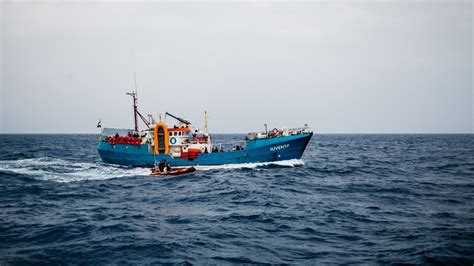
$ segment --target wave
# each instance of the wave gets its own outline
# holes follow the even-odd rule
[[[212,166],[204,165],[200,165],[194,166],[198,170],[204,171],[215,170],[227,170],[248,169],[252,169],[271,166],[290,167],[294,167],[304,165],[304,161],[300,159],[290,159],[292,160],[287,160],[271,162],[253,163],[232,164],[216,165],[210,165]]]
[[[148,175],[149,173],[149,169],[143,168],[129,168],[110,165],[102,163],[94,163],[67,161],[62,159],[47,157],[42,157],[40,158],[14,160],[6,160],[0,161],[0,171],[7,171],[25,175],[41,180],[60,182],[64,183],[91,180],[103,180],[121,177]]]

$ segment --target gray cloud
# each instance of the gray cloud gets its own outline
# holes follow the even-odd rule
[[[203,124],[203,110],[209,110],[211,132],[244,132],[262,129],[265,122],[272,126],[299,126],[307,122],[320,132],[361,133],[408,133],[473,132],[472,49],[472,5],[471,1],[451,2],[400,2],[323,2],[279,3],[267,2],[217,3],[171,3],[161,2],[115,3],[110,2],[88,3],[49,2],[31,3],[2,2],[2,18],[1,65],[2,83],[0,132],[95,132],[95,122],[101,117],[105,126],[128,127],[132,125],[131,101],[124,93],[133,87],[133,70],[137,72],[141,110],[146,113],[170,112],[185,117],[199,125]]]

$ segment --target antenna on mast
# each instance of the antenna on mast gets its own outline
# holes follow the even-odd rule
[[[136,73],[134,70],[134,79],[135,87],[135,91],[136,97],[138,95],[137,90],[137,84]]]
[[[208,134],[208,118],[207,111],[204,112],[205,116],[205,133]]]

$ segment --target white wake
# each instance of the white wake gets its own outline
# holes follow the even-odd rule
[[[64,160],[56,158],[43,157],[39,158],[16,160],[12,160],[0,161],[0,170],[6,171],[10,171],[15,173],[27,175],[37,179],[60,182],[70,182],[90,180],[102,180],[115,178],[142,175],[148,175],[151,170],[144,168],[127,168],[99,163],[83,163]]]
[[[198,170],[206,171],[209,170],[218,170],[222,169],[227,170],[227,169],[231,170],[236,169],[252,169],[273,165],[288,167],[293,167],[297,166],[304,165],[304,161],[300,159],[290,159],[292,160],[287,160],[271,162],[254,163],[232,164],[217,165],[207,166],[201,166],[199,165],[194,167]]]
[[[0,170],[13,172],[30,176],[35,179],[59,182],[73,182],[91,180],[103,180],[122,177],[141,176],[146,176],[150,174],[150,168],[129,168],[100,163],[73,162],[57,158],[43,157],[38,158],[15,160],[10,160],[0,161]],[[194,166],[199,171],[220,170],[253,169],[273,165],[288,167],[293,167],[305,164],[302,160],[293,159],[289,160],[272,162],[258,163],[231,164],[208,166]]]

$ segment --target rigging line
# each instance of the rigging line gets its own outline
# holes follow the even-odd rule
[[[147,127],[150,128],[150,124],[149,124],[147,120],[146,122],[146,119],[137,109],[137,112],[139,116]]]

